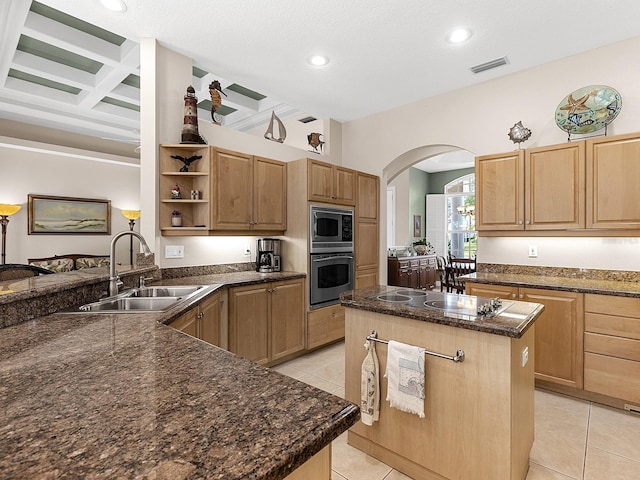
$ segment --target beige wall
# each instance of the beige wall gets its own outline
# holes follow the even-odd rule
[[[381,176],[381,188],[384,192],[388,179],[425,156],[425,152],[443,150],[454,147],[463,148],[477,155],[509,151],[516,148],[507,135],[512,125],[519,121],[532,130],[532,137],[522,146],[526,148],[566,142],[566,136],[554,123],[555,108],[569,92],[590,84],[609,84],[621,93],[623,104],[621,112],[609,129],[609,135],[640,131],[640,63],[636,54],[640,49],[640,36],[630,40],[547,64],[536,68],[435,97],[369,117],[343,124],[343,157],[345,166],[368,171]],[[481,262],[640,270],[640,247],[636,239],[572,238],[563,239],[493,238],[482,237],[479,242],[478,258]],[[381,228],[381,266],[386,267],[385,224]],[[530,242],[538,245],[539,255],[536,259],[528,259],[527,246]],[[381,218],[386,223],[386,207],[383,203]],[[381,279],[387,278],[383,270]]]
[[[25,263],[28,258],[43,257],[73,253],[108,254],[112,235],[120,231],[129,230],[128,221],[119,213],[123,209],[140,209],[139,197],[140,171],[139,165],[131,163],[131,159],[70,148],[56,146],[4,137],[0,137],[0,169],[3,178],[0,200],[4,203],[20,204],[23,208],[11,218],[7,230],[7,263]],[[28,194],[104,199],[112,201],[111,235],[28,235],[28,211],[27,200]],[[129,264],[129,241],[122,240],[118,242],[117,262]],[[136,226],[136,231],[146,220],[147,210],[143,210],[142,217]]]

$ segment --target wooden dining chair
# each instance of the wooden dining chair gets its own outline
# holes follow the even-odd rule
[[[448,291],[454,291],[460,294],[465,292],[465,280],[459,277],[467,275],[476,271],[476,260],[468,258],[451,258],[448,270],[448,284],[451,290]]]
[[[448,265],[446,258],[443,256],[436,256],[437,266],[437,271],[439,276],[440,288],[441,292],[445,291],[450,292],[451,290],[448,281],[448,273],[447,269]]]

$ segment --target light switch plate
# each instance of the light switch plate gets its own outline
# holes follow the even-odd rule
[[[180,245],[169,245],[165,246],[165,258],[169,259],[170,258],[184,258],[184,246]]]

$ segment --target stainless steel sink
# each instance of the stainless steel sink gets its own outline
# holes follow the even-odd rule
[[[202,286],[149,286],[145,287],[137,288],[131,290],[131,297],[179,297],[191,294],[204,287]]]
[[[221,284],[211,285],[156,286],[148,286],[126,290],[116,295],[83,305],[71,313],[129,313],[163,312],[188,301],[194,301],[209,294],[218,288]],[[67,311],[59,313],[70,313]]]
[[[126,297],[122,298],[112,298],[80,306],[80,311],[87,312],[104,311],[108,312],[119,311],[133,311],[132,313],[143,311],[163,311],[168,309],[175,305],[180,299],[180,297]]]

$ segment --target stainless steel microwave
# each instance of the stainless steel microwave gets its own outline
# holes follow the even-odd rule
[[[310,205],[310,231],[309,235],[310,241],[310,253],[353,252],[354,248],[353,229],[353,212],[352,210],[327,207],[315,205]]]

